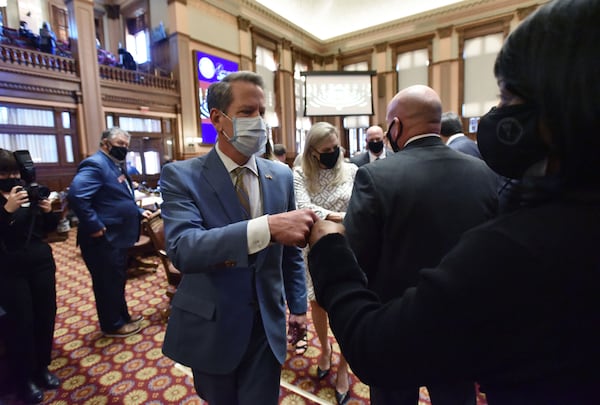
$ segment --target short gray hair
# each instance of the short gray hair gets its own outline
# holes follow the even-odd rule
[[[100,141],[100,145],[102,145],[102,141],[106,139],[109,140],[113,139],[118,136],[120,135],[124,135],[128,140],[131,138],[130,134],[126,131],[118,127],[113,127],[109,129],[108,129],[103,132],[102,133]]]

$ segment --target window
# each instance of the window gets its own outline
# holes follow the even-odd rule
[[[309,117],[304,117],[305,93],[305,87],[304,85],[305,77],[299,73],[308,71],[308,67],[306,63],[296,62],[294,69],[294,87],[295,101],[296,121],[295,140],[297,153],[302,153],[304,146],[307,133],[311,127],[311,121]]]
[[[500,51],[503,43],[503,33],[497,33],[464,40],[463,56],[464,62],[464,100],[462,108],[462,113],[463,117],[477,117],[483,115],[492,107],[497,104],[497,90],[496,81],[493,72],[493,68],[497,53]]]
[[[75,163],[75,141],[71,127],[73,116],[73,112],[57,108],[39,108],[14,105],[0,105],[0,148],[14,151],[23,149],[29,150],[34,163],[48,164]]]
[[[417,84],[428,85],[428,70],[429,62],[428,49],[420,49],[412,51],[405,52],[397,54],[396,69],[398,77],[398,90]]]
[[[365,144],[366,130],[369,126],[369,115],[362,115],[360,116],[352,116],[344,117],[343,122],[344,128],[348,130],[348,152],[349,156],[353,156],[355,153],[360,152],[362,148]],[[369,67],[368,62],[359,62],[342,67],[344,71],[368,71]]]
[[[141,64],[149,61],[149,47],[148,34],[145,30],[139,32],[134,35],[128,33],[126,37],[126,47],[127,51],[131,53],[134,59],[137,64]]]

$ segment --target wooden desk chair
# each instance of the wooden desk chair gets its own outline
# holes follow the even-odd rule
[[[164,229],[164,225],[160,209],[142,222],[152,242],[156,253],[159,257],[164,268],[168,284],[166,295],[169,299],[169,303],[171,301],[174,295],[181,278],[181,274],[179,270],[175,268],[166,253],[166,249]],[[170,308],[164,311],[162,315],[164,320],[168,319],[170,312]]]

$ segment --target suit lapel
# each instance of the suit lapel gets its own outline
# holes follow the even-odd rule
[[[275,181],[274,174],[270,171],[268,166],[262,159],[258,158],[256,160],[257,164],[259,183],[263,208],[263,214],[269,214],[277,212],[276,208],[277,208],[274,204],[276,196],[273,195],[273,188],[271,183]]]
[[[231,178],[215,149],[213,148],[206,157],[204,170],[201,172],[204,179],[213,189],[215,193],[215,197],[221,204],[223,210],[230,219],[232,223],[240,221],[244,219],[244,215],[236,195]]]

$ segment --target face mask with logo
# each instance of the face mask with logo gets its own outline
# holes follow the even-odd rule
[[[319,162],[328,169],[330,169],[334,168],[339,158],[340,153],[340,149],[337,145],[332,152],[328,152],[320,153],[319,156]]]
[[[538,130],[539,115],[537,109],[530,104],[519,104],[499,108],[493,107],[486,115],[482,116],[478,124],[477,143],[482,156],[490,168],[500,175],[510,178],[517,179],[522,178],[524,174],[531,166],[545,158],[548,153],[548,148],[543,142]]]
[[[367,145],[368,149],[373,153],[376,154],[380,153],[383,149],[383,141],[369,141]]]
[[[251,117],[234,117],[233,119],[222,113],[226,117],[232,121],[234,134],[231,138],[223,131],[229,140],[233,147],[246,157],[249,157],[255,154],[260,154],[264,153],[267,140],[267,128],[265,123],[261,116]]]
[[[15,186],[19,186],[23,184],[20,178],[12,178],[0,179],[0,190],[4,192],[10,192]]]
[[[117,160],[120,161],[124,161],[126,157],[128,152],[128,148],[126,147],[119,146],[115,146],[109,143],[110,146],[109,155],[113,157]]]

